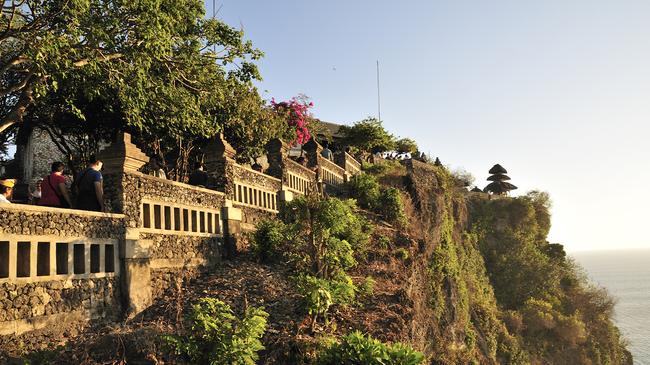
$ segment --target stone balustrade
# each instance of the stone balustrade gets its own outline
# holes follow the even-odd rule
[[[288,158],[286,144],[279,140],[273,140],[266,146],[270,168],[263,173],[235,163],[235,150],[220,135],[206,148],[206,171],[209,177],[207,189],[143,174],[138,171],[150,158],[131,143],[129,134],[124,134],[97,157],[104,161],[105,205],[112,213],[105,213],[22,205],[0,205],[0,299],[0,327],[0,335],[14,335],[44,327],[67,316],[81,319],[81,323],[92,318],[114,318],[124,312],[130,315],[139,313],[172,288],[180,270],[208,270],[218,264],[223,256],[231,255],[241,248],[241,233],[253,229],[257,221],[276,215],[282,202],[318,189],[319,182],[329,189],[335,189],[360,171],[360,165],[345,153],[339,165],[320,156],[320,146],[313,140],[307,146],[308,162],[306,167]]]

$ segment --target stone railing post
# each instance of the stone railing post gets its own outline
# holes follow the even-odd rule
[[[318,159],[324,147],[320,146],[312,137],[302,148],[306,151],[307,159],[307,166],[311,168],[318,166]]]
[[[120,239],[119,255],[121,260],[121,285],[124,296],[124,306],[129,316],[134,316],[152,304],[151,273],[149,251],[150,241],[140,239],[140,233],[138,228],[140,224],[140,207],[131,195],[137,194],[137,187],[129,186],[127,173],[135,173],[149,161],[149,157],[131,142],[131,136],[127,133],[121,133],[116,141],[99,153],[97,157],[104,162],[104,187],[105,197],[113,212],[122,213],[126,216],[125,224],[126,228],[125,236]]]
[[[234,199],[234,181],[235,149],[224,139],[223,134],[219,134],[206,148],[206,154],[205,167],[208,174],[208,188],[224,192],[227,199]]]
[[[149,157],[131,142],[131,136],[127,133],[120,133],[115,141],[98,154],[97,158],[103,161],[104,193],[106,206],[108,210],[114,213],[122,213],[131,216],[139,217],[138,207],[135,207],[136,211],[132,211],[134,207],[125,206],[125,196],[126,192],[124,184],[124,173],[132,172],[136,172],[149,161]]]
[[[122,279],[122,287],[125,294],[125,305],[128,317],[132,317],[141,312],[152,304],[151,270],[149,248],[152,242],[149,240],[144,240],[140,239],[140,231],[136,228],[128,228],[126,234],[124,248],[120,255],[124,264],[124,269]]]
[[[284,183],[286,180],[286,164],[285,162],[287,158],[289,149],[287,144],[280,139],[276,138],[269,141],[266,145],[267,158],[269,165],[267,172],[267,174],[275,177],[280,179]]]
[[[232,258],[239,252],[243,251],[246,247],[242,247],[242,228],[241,230],[242,213],[241,209],[233,207],[231,200],[226,200],[223,207],[221,209],[221,214],[223,222],[223,233],[225,250],[223,255],[227,258]]]

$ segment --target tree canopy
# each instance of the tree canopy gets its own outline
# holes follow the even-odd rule
[[[24,126],[44,128],[57,141],[62,150],[75,149],[74,136],[104,139],[117,131],[128,130],[143,141],[153,153],[162,155],[166,153],[177,157],[191,155],[193,145],[222,131],[238,151],[240,159],[246,160],[261,154],[267,140],[288,131],[285,121],[277,117],[261,98],[251,81],[261,78],[254,62],[264,54],[243,38],[243,31],[234,28],[217,19],[205,19],[204,3],[199,0],[144,0],[135,2],[119,0],[57,0],[21,1],[6,1],[0,19],[0,131]]]
[[[352,126],[341,126],[339,132],[343,137],[342,144],[350,147],[356,149],[361,152],[380,152],[390,150],[394,150],[396,147],[395,137],[385,130],[381,122],[374,118],[367,118],[357,122]]]

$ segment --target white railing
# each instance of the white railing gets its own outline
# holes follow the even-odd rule
[[[2,234],[0,238],[0,282],[31,282],[66,279],[71,278],[75,279],[96,278],[113,276],[119,273],[118,254],[118,241],[114,239],[107,239],[76,237],[63,237],[48,235],[12,235]]]
[[[278,212],[278,200],[277,191],[271,191],[236,181],[234,185],[234,201],[238,204],[252,207],[273,212]]]
[[[141,224],[143,232],[167,234],[209,236],[221,234],[222,230],[221,227],[220,210],[218,209],[196,206],[192,206],[168,202],[143,199],[141,206]]]

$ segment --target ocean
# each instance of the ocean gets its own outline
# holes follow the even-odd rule
[[[617,301],[615,308],[615,321],[629,344],[628,348],[632,352],[634,359],[634,364],[643,365],[650,365],[650,250],[623,250],[621,251],[607,251],[577,252],[570,254],[585,270],[591,280],[597,284],[606,288]]]

